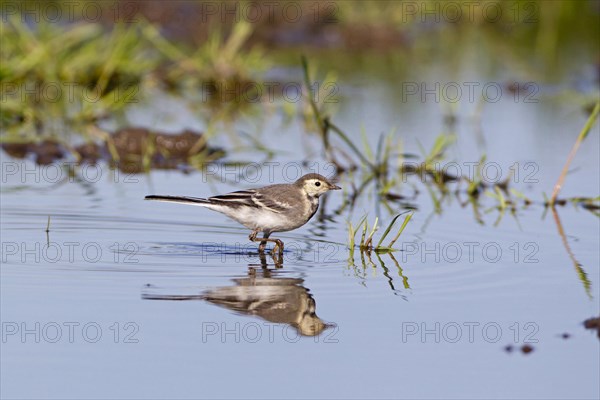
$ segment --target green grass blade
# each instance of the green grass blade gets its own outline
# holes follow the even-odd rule
[[[559,193],[562,188],[570,165],[576,154],[581,143],[588,135],[596,121],[596,119],[600,112],[600,102],[597,102],[585,125],[579,134],[577,139],[574,144],[571,150],[563,167],[563,169],[554,187],[552,195],[550,201],[550,206],[554,206],[554,204]]]
[[[376,217],[373,227],[364,245],[367,247],[371,246],[372,240],[374,235],[377,230],[378,226],[378,217]]]
[[[380,239],[376,247],[376,248],[380,248],[381,247],[381,243],[383,242],[398,218],[403,214],[401,213],[402,214],[397,214],[392,220],[391,222],[386,229]]]
[[[363,228],[363,230],[361,238],[360,246],[361,248],[363,247],[365,243],[366,233],[368,228],[367,223],[367,221],[365,217],[363,224],[362,222]]]
[[[405,218],[399,230],[396,235],[393,239],[389,244],[387,247],[392,248],[394,244],[398,239],[409,222],[414,214],[414,212],[410,212]]]

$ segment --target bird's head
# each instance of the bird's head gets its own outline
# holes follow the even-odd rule
[[[333,190],[340,190],[341,188],[333,183],[323,176],[315,173],[311,173],[303,176],[296,181],[295,185],[299,186],[308,196],[318,197],[328,191]]]

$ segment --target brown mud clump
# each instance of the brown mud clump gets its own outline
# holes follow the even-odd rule
[[[145,172],[151,169],[174,169],[188,165],[192,162],[192,158],[198,157],[207,162],[213,161],[223,156],[224,152],[219,149],[209,147],[203,134],[189,130],[185,130],[177,134],[171,134],[151,131],[145,128],[133,127],[122,129],[108,136],[107,140],[100,142],[90,141],[71,148],[56,140],[48,139],[39,142],[17,143],[2,143],[2,149],[13,158],[21,159],[31,157],[39,165],[47,165],[72,155],[80,164],[94,164],[101,160],[109,163],[124,172],[135,173]]]

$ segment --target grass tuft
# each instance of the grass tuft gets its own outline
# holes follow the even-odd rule
[[[376,218],[372,227],[368,234],[368,226],[367,215],[363,216],[355,227],[349,220],[348,225],[349,240],[348,244],[350,254],[349,259],[352,260],[354,255],[354,250],[357,245],[355,240],[356,234],[362,226],[362,235],[358,247],[362,253],[365,252],[369,253],[373,251],[377,253],[390,253],[396,251],[393,246],[405,229],[414,214],[414,211],[406,211],[406,212],[398,214],[392,219],[377,243],[377,245],[373,245],[373,240],[376,232],[379,228],[379,218]],[[407,214],[402,224],[394,237],[387,246],[383,246],[382,244],[391,231],[398,218],[406,214]]]

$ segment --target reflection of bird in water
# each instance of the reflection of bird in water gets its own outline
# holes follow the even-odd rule
[[[301,285],[304,279],[275,277],[278,271],[265,268],[266,261],[263,255],[261,259],[263,268],[250,268],[247,277],[232,279],[237,285],[212,288],[199,295],[182,295],[151,293],[155,290],[148,284],[147,289],[153,291],[143,293],[141,298],[155,300],[204,300],[240,313],[260,317],[269,322],[287,324],[295,328],[301,335],[314,336],[321,334],[324,330],[332,326],[321,320],[316,314],[316,304],[308,289]]]
[[[271,277],[271,270],[265,269],[258,270],[250,269],[249,277],[233,279],[237,286],[220,287],[204,292],[202,297],[209,302],[222,306],[240,313],[257,316],[270,322],[288,324],[297,329],[300,334],[307,336],[317,336],[330,326],[322,321],[315,313],[316,305],[307,288],[302,286],[303,280],[296,278],[279,278]],[[257,272],[262,276],[256,276]]]

